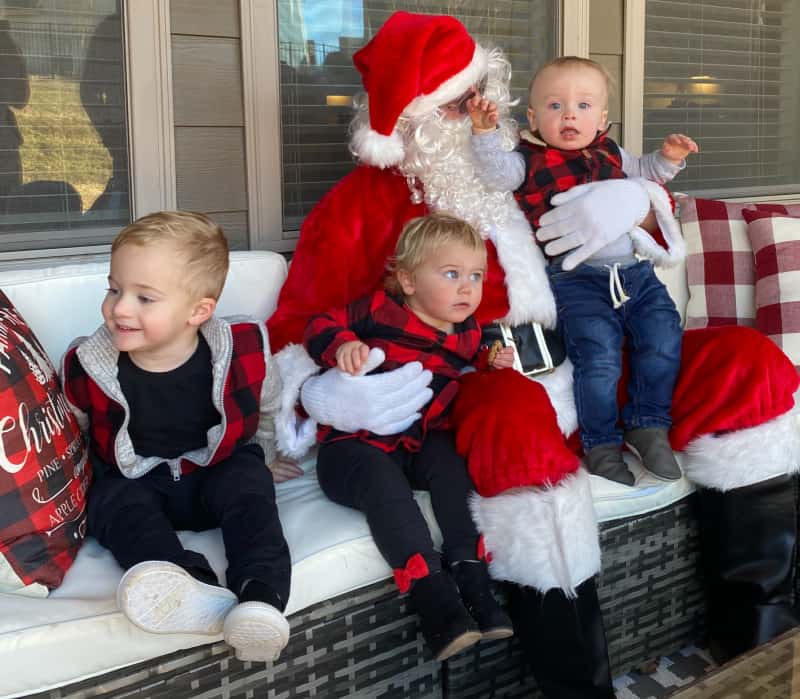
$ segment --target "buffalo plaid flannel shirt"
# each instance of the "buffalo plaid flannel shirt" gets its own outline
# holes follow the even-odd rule
[[[234,323],[230,325],[234,349],[223,388],[223,405],[226,418],[226,429],[214,452],[210,466],[227,458],[238,448],[251,441],[259,427],[262,386],[267,376],[264,335],[255,323]],[[116,466],[115,441],[125,417],[125,408],[107,396],[92,378],[77,356],[77,345],[68,351],[63,364],[64,389],[69,402],[88,417],[88,432],[91,450],[106,463]],[[199,466],[186,459],[181,459],[181,472],[185,474],[194,470]]]
[[[383,291],[379,291],[358,300],[341,309],[335,309],[313,317],[306,328],[304,344],[311,357],[326,368],[336,366],[335,352],[343,343],[360,339],[372,348],[380,348],[386,353],[386,361],[375,371],[382,372],[394,370],[411,361],[420,361],[425,368],[431,370],[434,376],[432,385],[434,396],[423,412],[423,417],[403,434],[382,436],[363,430],[353,434],[340,432],[328,426],[321,427],[318,436],[319,441],[324,442],[347,438],[356,438],[387,451],[392,451],[402,445],[410,451],[418,451],[425,433],[431,429],[443,429],[447,427],[446,411],[458,391],[457,379],[462,369],[473,363],[480,345],[481,331],[476,319],[471,316],[456,327],[453,333],[448,334],[425,323],[406,307],[402,301]]]
[[[611,179],[621,179],[626,177],[622,167],[622,155],[616,143],[603,132],[586,148],[572,151],[562,150],[522,139],[517,148],[525,159],[527,175],[525,181],[513,195],[534,229],[538,229],[540,216],[552,209],[551,199],[554,195],[568,190],[577,185]]]

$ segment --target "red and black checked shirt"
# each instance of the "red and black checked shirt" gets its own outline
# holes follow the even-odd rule
[[[262,387],[266,374],[264,336],[255,322],[231,323],[233,349],[230,364],[226,367],[223,391],[223,407],[226,419],[226,430],[214,448],[209,467],[230,456],[235,450],[251,441],[258,428]],[[63,362],[64,390],[69,401],[87,415],[89,422],[90,449],[104,462],[118,467],[115,450],[115,442],[125,417],[125,409],[102,390],[78,358],[76,345],[69,350]],[[181,472],[185,474],[195,470],[199,465],[181,457]],[[218,363],[214,362],[216,372]]]
[[[432,390],[435,395],[423,411],[423,417],[402,434],[381,436],[364,430],[354,433],[344,433],[327,426],[320,427],[318,441],[327,442],[348,438],[356,438],[389,452],[403,445],[408,451],[418,451],[426,431],[448,427],[446,411],[457,392],[459,372],[474,361],[480,345],[481,331],[476,319],[471,316],[455,327],[453,333],[448,334],[425,323],[406,307],[402,301],[381,290],[350,304],[345,309],[337,309],[312,317],[305,331],[304,344],[311,357],[324,367],[336,366],[335,351],[346,342],[361,340],[372,348],[380,348],[386,353],[386,360],[375,373],[391,371],[411,361],[418,361],[433,373]]]
[[[577,185],[611,179],[621,179],[627,177],[622,169],[622,156],[617,144],[603,132],[586,148],[572,151],[558,149],[541,143],[534,143],[524,138],[519,141],[518,150],[523,156],[526,164],[526,180],[514,193],[515,198],[534,230],[538,229],[540,216],[552,209],[551,199],[554,195],[568,190]],[[539,243],[543,250],[545,244]]]

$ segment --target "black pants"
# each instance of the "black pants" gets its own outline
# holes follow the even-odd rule
[[[317,463],[317,474],[322,491],[335,502],[364,512],[378,549],[393,568],[402,568],[413,554],[419,553],[425,558],[432,571],[439,569],[439,554],[435,552],[427,525],[412,494],[412,489],[430,491],[433,510],[443,535],[443,553],[448,561],[476,559],[478,533],[469,513],[468,498],[474,487],[463,460],[455,451],[454,436],[451,432],[438,431],[428,433],[419,453],[410,453],[401,447],[389,453],[353,438],[324,444],[320,448]]]
[[[275,593],[275,601],[269,600],[277,608],[284,610],[289,595],[291,564],[289,550],[283,534],[275,501],[275,490],[271,473],[265,463],[263,450],[258,445],[248,445],[238,449],[227,459],[207,468],[201,468],[174,481],[167,464],[162,464],[138,479],[126,479],[116,469],[94,461],[95,479],[88,493],[88,532],[110,551],[124,569],[147,560],[169,561],[186,569],[202,581],[217,582],[207,558],[199,553],[184,549],[176,534],[176,530],[200,531],[217,527],[221,528],[228,564],[226,575],[228,587],[238,595],[247,580],[258,580]]]

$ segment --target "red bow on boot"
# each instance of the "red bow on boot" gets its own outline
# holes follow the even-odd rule
[[[396,585],[401,593],[405,593],[409,591],[412,581],[426,577],[429,573],[429,569],[426,561],[420,553],[416,553],[409,558],[404,568],[393,569],[394,578]]]

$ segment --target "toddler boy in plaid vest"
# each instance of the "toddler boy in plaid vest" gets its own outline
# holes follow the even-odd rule
[[[448,430],[447,412],[457,392],[459,374],[476,360],[482,333],[473,313],[480,303],[487,261],[484,241],[469,224],[447,215],[437,214],[410,220],[400,235],[384,290],[310,319],[303,341],[311,357],[323,367],[336,367],[349,374],[390,371],[415,360],[432,373],[432,396],[416,423],[400,434],[379,435],[363,430],[352,434],[321,427],[317,472],[322,489],[334,502],[364,511],[377,547],[395,572],[395,580],[401,592],[408,591],[421,618],[423,634],[434,656],[441,661],[482,639],[512,636],[512,623],[492,596],[482,542],[469,513],[468,500],[474,489],[463,458],[456,453],[454,434]],[[432,542],[428,527],[413,497],[412,489],[428,490],[443,539],[443,553],[450,570],[445,570]],[[498,352],[491,362],[497,368],[512,366],[511,347]]]
[[[206,216],[187,212],[160,212],[141,218],[123,230],[112,245],[108,290],[102,305],[103,324],[92,336],[74,341],[63,359],[64,390],[83,429],[88,432],[95,477],[88,496],[88,529],[126,571],[118,586],[117,599],[120,609],[133,623],[148,632],[222,634],[241,660],[267,661],[276,659],[288,641],[289,625],[283,614],[289,595],[291,560],[276,508],[273,476],[297,475],[298,467],[277,458],[272,418],[278,407],[281,382],[271,356],[264,324],[251,319],[224,320],[213,315],[228,272],[228,247],[222,230]],[[175,530],[203,530],[220,526],[227,559],[226,588],[221,586],[206,557],[183,546]]]
[[[654,476],[669,481],[682,476],[668,441],[671,401],[680,361],[681,336],[680,317],[664,285],[656,278],[651,260],[638,260],[632,235],[624,235],[598,249],[583,263],[572,269],[566,254],[548,256],[548,274],[558,307],[559,323],[573,368],[574,391],[585,464],[590,472],[630,486],[635,478],[622,459],[623,440]],[[500,189],[511,190],[535,231],[540,217],[571,195],[561,194],[576,186],[600,180],[638,176],[663,184],[683,169],[685,156],[698,150],[693,140],[677,133],[666,137],[659,151],[640,158],[631,157],[607,136],[610,78],[603,66],[591,60],[570,56],[550,61],[535,74],[530,84],[527,114],[531,130],[522,133],[516,152],[503,151],[495,131],[497,107],[478,93],[466,105],[473,123],[473,147],[480,177]],[[622,370],[622,346],[628,340],[630,369],[627,404],[619,412],[616,389]]]

